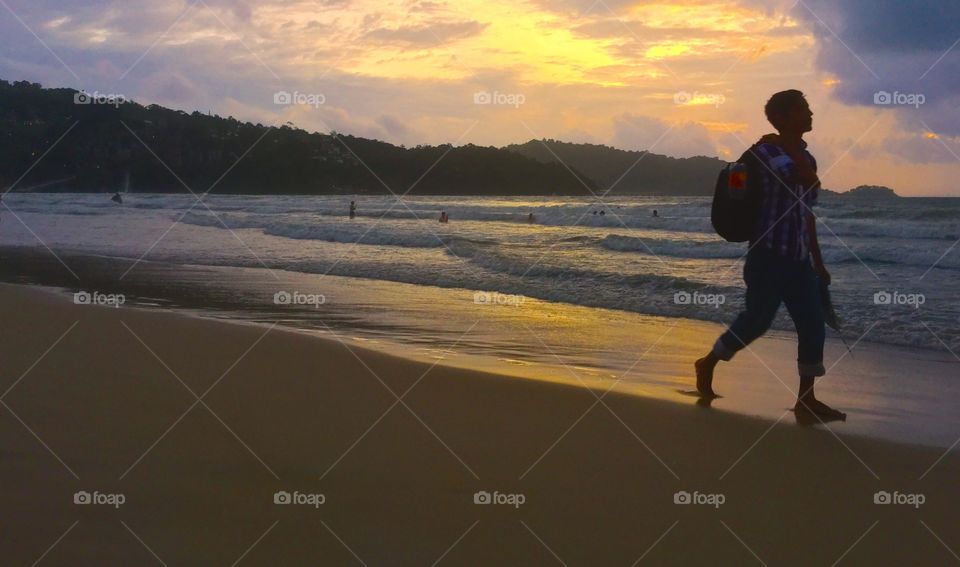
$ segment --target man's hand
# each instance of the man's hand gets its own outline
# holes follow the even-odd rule
[[[831,281],[831,277],[829,273],[823,264],[820,263],[814,266],[814,270],[818,276],[826,285],[830,285]]]

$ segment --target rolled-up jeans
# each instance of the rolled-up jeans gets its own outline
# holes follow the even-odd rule
[[[825,374],[823,363],[823,353],[825,338],[825,327],[819,291],[819,279],[812,267],[809,257],[802,260],[791,259],[757,246],[749,251],[744,268],[744,280],[746,284],[745,308],[713,346],[713,352],[719,360],[730,360],[736,352],[744,348],[768,330],[782,301],[794,322],[798,337],[798,371],[801,376],[821,376]]]

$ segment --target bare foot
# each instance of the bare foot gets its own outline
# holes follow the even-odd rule
[[[695,367],[697,379],[697,390],[702,396],[713,397],[718,397],[716,393],[712,390],[712,385],[714,366],[707,363],[705,358],[701,358],[695,362]]]
[[[798,399],[794,409],[798,413],[802,413],[819,417],[828,420],[846,420],[846,414],[830,407],[824,403],[814,398],[809,398],[805,399]]]

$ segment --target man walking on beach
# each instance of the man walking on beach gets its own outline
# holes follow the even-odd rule
[[[779,133],[765,135],[752,149],[762,165],[759,169],[762,176],[762,201],[756,234],[750,241],[744,272],[746,287],[746,308],[717,340],[708,355],[696,361],[697,389],[702,396],[715,397],[712,387],[714,369],[719,360],[728,361],[737,352],[765,333],[783,302],[794,322],[798,336],[798,366],[800,385],[795,411],[831,419],[845,418],[844,414],[817,400],[814,395],[814,378],[824,375],[823,356],[825,329],[819,290],[820,280],[829,285],[830,276],[823,264],[816,233],[816,219],[811,210],[817,203],[820,183],[816,171],[816,162],[801,136],[812,129],[812,112],[802,92],[795,90],[786,90],[773,95],[765,105],[765,115]]]

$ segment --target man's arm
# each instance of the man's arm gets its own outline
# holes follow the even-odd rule
[[[778,134],[766,134],[758,142],[759,144],[766,143],[776,146],[790,160],[784,164],[775,164],[775,169],[785,178],[791,181],[801,183],[807,191],[818,186],[820,182],[815,168],[802,149],[788,147]]]
[[[798,182],[802,183],[805,189],[810,190],[820,185],[820,181],[814,168],[807,158],[803,151],[797,151],[785,150],[794,163],[796,167],[795,177]]]
[[[788,152],[796,167],[795,177],[803,186],[806,192],[813,192],[813,204],[815,204],[820,182],[816,172],[816,164],[808,160],[805,151],[788,151]],[[817,221],[816,216],[812,209],[808,209],[806,217],[807,229],[810,239],[810,249],[814,270],[828,286],[831,282],[831,277],[824,265],[818,239],[816,227]]]
[[[831,277],[824,265],[816,231],[816,217],[811,210],[807,217],[807,230],[810,237],[810,250],[814,269],[822,280],[828,285],[831,283]]]

